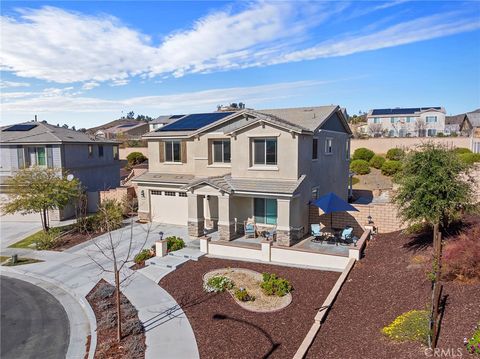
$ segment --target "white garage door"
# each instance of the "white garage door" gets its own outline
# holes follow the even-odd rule
[[[157,222],[181,225],[187,225],[188,219],[188,197],[180,196],[181,192],[151,190],[151,214],[153,222]]]

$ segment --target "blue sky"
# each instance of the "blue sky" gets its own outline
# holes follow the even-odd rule
[[[90,127],[119,117],[129,111],[154,117],[164,114],[213,111],[216,105],[242,101],[250,108],[265,108],[340,104],[351,114],[384,107],[444,106],[450,115],[480,108],[480,2],[444,1],[313,2],[272,2],[260,1],[238,2],[132,2],[122,1],[42,2],[3,1],[1,12],[1,112],[2,124],[31,120],[36,113],[41,120],[81,127]]]

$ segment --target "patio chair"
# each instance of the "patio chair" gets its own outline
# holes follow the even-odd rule
[[[337,239],[343,243],[348,244],[353,241],[353,227],[349,226],[348,226],[344,228],[340,234],[339,238]]]
[[[323,241],[323,233],[321,232],[321,228],[320,224],[311,224],[311,229],[310,233],[314,238],[313,240],[314,242]]]
[[[249,238],[249,237],[253,236],[253,238],[256,238],[257,234],[257,230],[256,226],[255,221],[249,218],[248,217],[247,221],[244,221],[244,230],[245,238]]]
[[[275,227],[267,231],[266,230],[265,237],[266,239],[273,242],[274,241],[276,240],[276,225]]]

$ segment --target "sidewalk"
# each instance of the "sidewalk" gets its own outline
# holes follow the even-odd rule
[[[186,358],[191,359],[199,357],[197,345],[193,331],[185,314],[176,301],[164,290],[154,282],[141,274],[127,268],[122,274],[126,276],[130,276],[126,285],[122,287],[122,292],[136,308],[140,319],[144,325],[146,337],[146,358]],[[107,267],[112,264],[100,255],[93,244],[84,244],[71,248],[67,252],[39,251],[10,248],[2,249],[2,255],[10,255],[15,253],[32,258],[44,260],[43,262],[14,267],[20,270],[23,274],[35,277],[44,277],[48,280],[60,283],[76,297],[84,298],[102,277],[113,284],[113,276],[109,273],[102,273],[98,266],[88,257],[90,255]],[[135,224],[133,229],[134,235],[134,249],[143,243],[145,230],[140,224]],[[128,240],[121,242],[117,249],[118,253],[124,254],[128,249]],[[104,235],[96,238],[97,244],[108,240],[108,236]],[[121,229],[111,233],[120,236],[125,229]],[[147,246],[154,241],[153,236],[147,241]],[[132,253],[138,253],[137,248]]]

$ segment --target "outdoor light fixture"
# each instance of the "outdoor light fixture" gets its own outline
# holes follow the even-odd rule
[[[159,240],[162,241],[164,233],[165,232],[160,231],[162,232],[159,232]]]
[[[141,197],[144,198],[145,198],[145,194],[144,190],[141,190]]]
[[[374,221],[372,219],[371,215],[367,215],[369,216],[367,217],[368,223],[369,225],[374,223]]]

